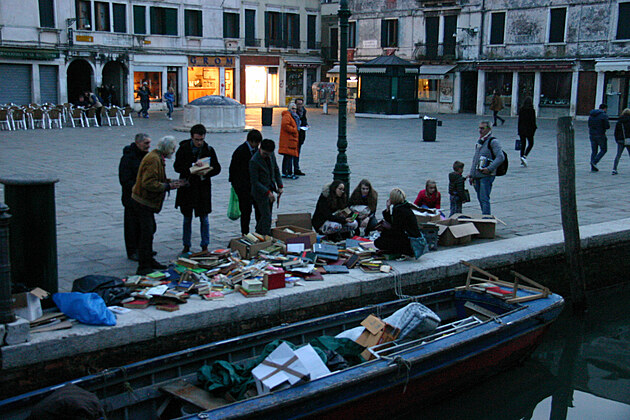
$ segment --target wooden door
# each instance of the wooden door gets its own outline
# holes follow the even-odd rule
[[[597,73],[593,71],[579,71],[578,86],[578,95],[576,107],[576,115],[588,115],[591,110],[595,108],[597,80]]]

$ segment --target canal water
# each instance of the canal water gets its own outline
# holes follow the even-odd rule
[[[573,315],[568,304],[560,318],[554,323],[533,355],[519,366],[483,381],[473,387],[432,405],[417,406],[413,411],[397,415],[396,419],[423,419],[450,420],[503,419],[562,420],[567,419],[630,420],[630,290],[617,292],[601,294],[590,299],[588,312],[583,316]]]

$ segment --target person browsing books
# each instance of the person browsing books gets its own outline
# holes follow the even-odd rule
[[[263,139],[260,148],[254,155],[249,163],[249,170],[252,196],[254,201],[260,210],[260,217],[256,225],[255,232],[262,235],[271,235],[271,222],[273,203],[278,202],[283,192],[283,185],[279,170],[274,153],[275,145],[274,141],[269,139]]]
[[[403,190],[399,188],[394,188],[390,192],[386,205],[386,209],[382,212],[384,221],[381,228],[381,236],[374,241],[374,246],[381,251],[385,253],[393,253],[414,256],[414,252],[411,245],[410,237],[416,238],[421,236],[415,216]]]
[[[257,223],[260,218],[260,211],[252,196],[250,175],[249,170],[249,163],[254,154],[258,151],[262,140],[262,135],[259,130],[254,129],[248,132],[246,141],[241,144],[233,153],[229,168],[229,181],[238,197],[239,205],[239,209],[241,213],[240,222],[242,235],[246,235],[250,230],[250,221],[253,205],[255,212],[255,219]]]
[[[330,184],[325,186],[319,197],[312,219],[313,228],[318,232],[324,235],[345,234],[352,232],[358,228],[358,222],[351,215],[352,212],[347,209],[348,205],[348,201],[344,183],[339,180],[335,180]]]

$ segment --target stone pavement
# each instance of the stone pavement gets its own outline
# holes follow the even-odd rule
[[[151,113],[149,119],[135,119],[133,127],[67,128],[56,130],[2,131],[0,137],[0,175],[43,174],[59,177],[60,181],[56,186],[56,202],[60,291],[69,291],[73,280],[87,274],[129,275],[135,272],[136,264],[126,259],[123,237],[123,216],[117,172],[122,149],[139,132],[149,132],[155,144],[161,136],[172,135],[182,140],[188,137],[172,128],[181,123],[182,112],[178,111],[171,122],[160,112]],[[462,160],[468,173],[477,133],[478,116],[465,114],[438,116],[445,124],[438,128],[437,142],[422,142],[422,120],[357,119],[350,113],[348,120],[348,158],[351,171],[351,190],[363,178],[369,178],[380,195],[378,207],[383,207],[389,191],[394,185],[403,188],[411,201],[429,178],[435,179],[442,194],[442,206],[448,209],[448,176],[453,160]],[[556,121],[539,119],[534,148],[530,155],[528,168],[519,167],[518,152],[513,150],[516,133],[516,118],[507,118],[505,125],[495,128],[494,133],[508,151],[511,166],[507,175],[496,179],[491,197],[493,213],[507,224],[496,229],[500,239],[561,229],[556,156]],[[590,150],[586,122],[575,121],[576,176],[580,225],[628,218],[630,174],[627,156],[622,157],[619,176],[610,176],[616,147],[610,130],[609,151],[600,164],[600,173],[590,173],[589,162]],[[331,107],[329,115],[323,115],[321,109],[309,108],[310,129],[302,151],[301,168],[308,175],[297,180],[285,180],[285,193],[275,213],[312,212],[322,187],[331,180],[337,152],[337,110]],[[230,220],[225,216],[229,194],[228,169],[232,152],[245,139],[246,133],[209,133],[205,140],[216,149],[223,171],[213,179],[213,212],[210,217],[211,239],[210,247],[225,247],[230,239],[240,235],[239,222]],[[165,202],[162,212],[156,216],[158,227],[154,242],[159,260],[166,261],[175,257],[181,249],[181,214],[174,208],[175,192]],[[247,124],[261,130],[265,138],[278,139],[281,108],[274,109],[273,127],[260,127],[260,108],[246,110]],[[473,196],[473,202],[464,205],[464,212],[480,213],[477,200]],[[199,250],[199,229],[196,224],[193,228],[193,250]],[[176,177],[171,161],[166,163],[168,175]]]

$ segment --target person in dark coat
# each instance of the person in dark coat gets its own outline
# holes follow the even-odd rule
[[[138,253],[140,229],[138,217],[135,212],[131,197],[132,189],[136,181],[138,170],[142,160],[148,152],[150,147],[151,139],[149,135],[144,133],[138,133],[135,137],[135,141],[123,148],[123,155],[120,160],[119,167],[119,181],[122,187],[122,203],[124,207],[124,235],[127,258],[138,262]]]
[[[148,113],[150,106],[150,91],[148,87],[148,83],[145,81],[141,87],[137,92],[140,100],[141,109],[138,113],[138,117],[142,116],[145,118],[149,118]]]
[[[413,213],[411,205],[406,199],[405,193],[399,188],[394,188],[390,193],[387,203],[387,208],[383,211],[384,225],[381,231],[381,236],[374,241],[374,246],[381,251],[387,253],[396,253],[414,256],[414,252],[409,237],[415,237],[416,238],[421,236],[417,223],[416,217]]]
[[[249,162],[249,169],[252,197],[260,212],[260,216],[255,229],[256,233],[263,235],[270,235],[271,231],[271,220],[273,203],[279,200],[283,192],[283,183],[274,153],[275,143],[269,139],[264,139],[261,143],[260,148],[254,155]]]
[[[177,192],[175,207],[179,209],[184,217],[183,226],[183,253],[190,253],[191,241],[191,227],[193,214],[200,219],[201,229],[201,249],[206,252],[209,242],[209,229],[208,214],[212,212],[211,199],[211,177],[218,175],[222,171],[215,150],[205,142],[206,128],[201,124],[197,124],[190,129],[191,139],[182,141],[176,155],[174,166],[175,171],[180,174],[180,180],[184,180],[188,183]],[[204,158],[209,165],[209,169],[193,175],[190,171],[192,166],[204,166]]]
[[[600,104],[599,108],[591,111],[589,115],[588,123],[591,146],[592,151],[590,160],[591,172],[596,172],[600,170],[596,166],[607,151],[607,144],[606,131],[610,126],[608,117],[606,112],[607,108],[607,104]]]
[[[294,158],[294,175],[299,176],[305,176],[305,173],[301,171],[299,164],[301,153],[301,149],[305,141],[306,134],[306,130],[304,129],[309,127],[307,119],[307,111],[304,105],[304,101],[301,97],[295,100],[296,107],[296,112],[299,117],[300,121],[300,125],[298,128],[298,156]]]
[[[250,221],[253,205],[255,212],[255,218],[258,223],[260,216],[260,211],[252,197],[251,188],[251,183],[249,171],[249,162],[258,149],[262,140],[262,135],[259,130],[253,129],[247,134],[247,140],[238,147],[233,153],[229,169],[229,181],[238,197],[240,213],[241,234],[246,235],[250,230]]]
[[[335,180],[330,184],[325,186],[317,202],[315,211],[312,217],[312,224],[315,231],[324,235],[329,235],[346,234],[355,231],[359,226],[357,221],[350,217],[345,217],[339,214],[339,210],[343,210],[348,208],[348,197],[345,188],[345,184],[339,180]]]
[[[521,166],[527,167],[527,158],[534,144],[534,135],[537,128],[536,121],[536,114],[533,105],[533,101],[531,97],[526,97],[520,110],[519,109],[518,126],[518,134],[520,138],[520,145],[521,143],[520,154]]]
[[[630,141],[630,108],[625,108],[622,112],[621,116],[620,116],[616,125],[614,134],[617,145],[617,153],[614,162],[613,170],[612,175],[618,175],[617,169],[620,158],[623,153],[624,149],[628,150],[629,155],[630,153],[630,146],[625,145],[625,139],[629,139],[627,140]]]

